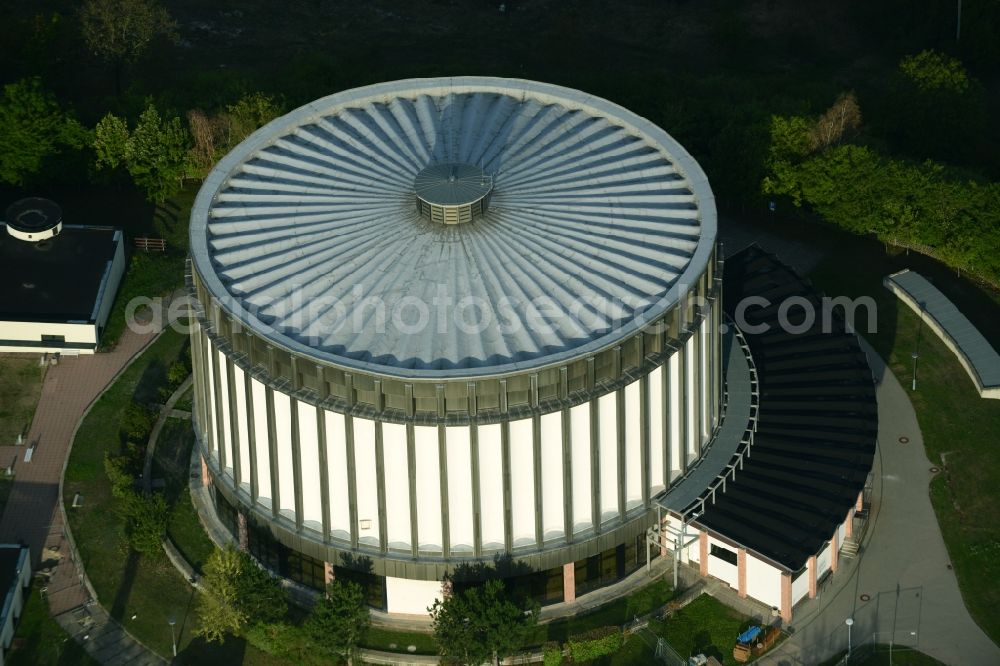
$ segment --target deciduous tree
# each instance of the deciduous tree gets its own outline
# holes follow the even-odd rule
[[[317,647],[329,655],[345,659],[350,666],[357,648],[363,639],[370,625],[370,614],[364,602],[364,593],[360,585],[351,581],[344,582],[335,581],[327,587],[326,595],[315,604],[307,620],[305,627]]]
[[[0,181],[19,186],[42,171],[44,163],[65,148],[79,149],[88,143],[88,133],[72,115],[60,109],[54,97],[42,89],[39,79],[26,79],[4,86],[0,106]]]
[[[441,655],[459,660],[463,663],[476,666],[488,661],[499,666],[501,659],[511,654],[523,644],[527,632],[537,621],[537,606],[527,609],[513,601],[508,593],[502,580],[495,579],[462,591],[456,591],[442,601],[438,600],[429,608],[435,636],[439,644]]]
[[[154,40],[162,36],[173,36],[177,26],[164,8],[152,0],[86,0],[80,10],[80,21],[83,35],[89,49],[114,67],[116,92],[120,93],[122,70],[126,64],[133,62],[147,51]]]

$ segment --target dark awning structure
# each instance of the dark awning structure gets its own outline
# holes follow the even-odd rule
[[[863,488],[872,465],[877,436],[877,408],[873,375],[855,334],[846,331],[842,311],[834,311],[825,333],[820,294],[789,267],[754,245],[726,260],[723,303],[731,317],[741,302],[750,297],[764,297],[769,305],[752,305],[745,309],[743,330],[757,369],[760,395],[759,416],[754,444],[742,470],[695,522],[795,572],[803,567],[810,556],[817,554],[843,521]],[[813,305],[816,319],[807,329],[790,333],[779,325],[779,307],[793,296],[795,305],[785,307],[792,327],[804,324],[804,302]],[[751,333],[761,325],[767,326],[763,332]]]

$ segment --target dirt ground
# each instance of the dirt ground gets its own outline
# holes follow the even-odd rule
[[[13,445],[18,434],[28,432],[40,395],[45,369],[38,366],[38,356],[26,356],[6,354],[0,354],[0,445]]]

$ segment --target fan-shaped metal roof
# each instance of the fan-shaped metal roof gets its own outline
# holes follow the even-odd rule
[[[192,212],[191,255],[202,280],[224,308],[252,329],[287,349],[346,366],[399,376],[480,375],[523,370],[598,351],[631,334],[678,302],[680,285],[690,286],[706,268],[716,238],[716,213],[711,188],[696,161],[662,129],[611,102],[570,89],[521,80],[467,77],[400,81],[351,90],[320,99],[266,125],[224,158],[206,180]],[[437,163],[466,179],[481,171],[480,183],[468,183],[469,201],[489,191],[485,212],[464,224],[446,225],[419,214],[415,189],[416,176]]]

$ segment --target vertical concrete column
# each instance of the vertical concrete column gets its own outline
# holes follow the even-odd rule
[[[817,559],[815,555],[808,558],[807,563],[808,587],[808,598],[812,599],[816,597],[817,591]]]
[[[780,615],[784,623],[790,623],[792,616],[792,584],[791,573],[784,571],[781,575],[781,597]]]
[[[210,473],[209,468],[205,459],[204,455],[200,456],[201,466],[201,473],[202,485],[207,488],[211,482],[211,477]]]
[[[848,513],[847,518],[845,522],[845,538],[849,538],[853,537],[853,521],[855,513],[855,509],[853,506]]]
[[[739,548],[737,552],[738,581],[738,594],[740,598],[747,598],[747,573],[746,548]]]
[[[246,514],[243,510],[237,510],[237,530],[239,549],[243,551],[247,551],[249,547],[248,538],[248,530]]]
[[[699,558],[700,576],[708,576],[708,556],[709,548],[707,532],[701,531],[699,534]]]
[[[575,586],[575,562],[567,562],[563,566],[564,603],[574,601],[576,597]]]
[[[855,507],[855,511],[863,511],[863,491],[859,492]]]
[[[830,564],[832,573],[837,573],[839,562],[839,530],[835,529],[831,539],[831,557]]]
[[[324,562],[324,581],[326,586],[332,584],[335,579],[334,565],[330,562]]]

